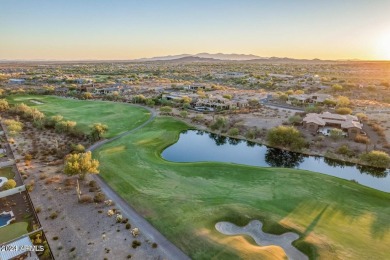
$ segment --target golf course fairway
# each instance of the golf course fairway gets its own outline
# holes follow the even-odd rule
[[[150,112],[144,108],[123,103],[110,102],[104,101],[99,101],[79,100],[67,98],[62,98],[53,96],[37,95],[12,95],[7,97],[8,102],[12,104],[23,103],[31,107],[36,108],[47,116],[60,115],[64,117],[64,120],[69,120],[77,122],[76,128],[85,133],[89,133],[90,126],[96,123],[102,123],[108,125],[108,130],[104,137],[109,138],[117,135],[132,129],[148,120],[150,116]]]
[[[100,176],[164,235],[193,259],[283,259],[285,253],[276,246],[258,247],[250,237],[240,236],[226,236],[218,232],[214,226],[217,222],[226,221],[243,226],[256,219],[262,220],[264,232],[276,234],[292,231],[300,235],[300,239],[293,244],[311,259],[386,259],[390,254],[390,194],[365,187],[347,180],[302,170],[279,168],[264,168],[225,163],[204,162],[194,163],[178,163],[166,161],[159,156],[163,149],[177,141],[180,132],[191,127],[180,121],[166,117],[159,117],[141,129],[101,147],[93,153],[100,162]]]

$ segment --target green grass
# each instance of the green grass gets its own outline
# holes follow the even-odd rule
[[[35,107],[48,116],[60,114],[67,120],[76,121],[78,129],[86,133],[89,133],[89,127],[94,123],[98,123],[99,122],[108,125],[109,129],[105,136],[107,138],[115,136],[127,130],[134,128],[139,125],[148,120],[150,116],[150,112],[140,107],[132,106],[128,104],[120,103],[97,101],[92,101],[68,99],[51,96],[33,95],[13,95],[6,98],[13,104],[22,102],[31,107]],[[45,104],[37,104],[30,102],[34,100],[44,103]]]
[[[15,173],[13,171],[12,167],[7,167],[3,168],[0,168],[0,177],[4,177],[8,179],[13,179],[15,175]]]
[[[26,222],[19,222],[17,223],[11,224],[0,228],[0,244],[3,243],[7,242],[28,233],[27,229],[28,225],[28,223]]]
[[[312,258],[331,259],[384,259],[390,255],[390,221],[389,194],[371,189],[342,179],[303,170],[255,167],[222,163],[176,163],[163,160],[160,156],[162,150],[177,140],[179,132],[189,128],[185,124],[170,118],[158,118],[143,129],[105,145],[94,153],[101,163],[101,176],[162,233],[191,257],[195,259],[235,259],[239,258],[270,259],[269,252],[257,251],[253,241],[248,238],[240,240],[219,234],[214,228],[215,222],[228,220],[243,226],[253,219],[258,219],[264,222],[264,231],[277,234],[291,230],[299,233],[303,237],[294,244]]]

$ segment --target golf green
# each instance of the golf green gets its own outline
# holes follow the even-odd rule
[[[119,103],[102,101],[98,101],[80,100],[50,96],[36,95],[12,95],[7,97],[8,101],[13,104],[18,103],[24,103],[29,106],[37,108],[47,116],[58,115],[62,115],[65,120],[69,120],[78,122],[76,128],[86,133],[89,133],[89,127],[95,123],[102,123],[107,125],[109,129],[105,135],[106,138],[112,137],[131,129],[147,121],[150,116],[150,112],[143,108],[123,103]]]

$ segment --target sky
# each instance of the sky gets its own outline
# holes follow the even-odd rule
[[[390,60],[390,0],[226,0],[64,0],[0,0],[0,59],[44,59],[67,60],[100,59],[116,59],[120,60],[179,54],[195,54],[200,52],[253,54],[263,57],[275,56],[297,58]]]

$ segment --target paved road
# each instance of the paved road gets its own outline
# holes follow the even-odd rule
[[[166,238],[155,228],[146,220],[139,214],[117,193],[98,175],[91,176],[96,180],[99,185],[108,198],[115,202],[115,205],[120,209],[123,214],[131,220],[133,226],[139,228],[141,233],[142,233],[152,241],[158,244],[158,248],[162,251],[167,259],[173,259],[171,260],[180,259],[191,259],[186,255]],[[92,151],[106,144],[136,131],[153,121],[156,116],[156,112],[152,109],[147,107],[143,107],[151,112],[151,117],[145,122],[139,126],[131,130],[125,132],[119,135],[112,138],[101,141],[93,145],[86,150]]]

